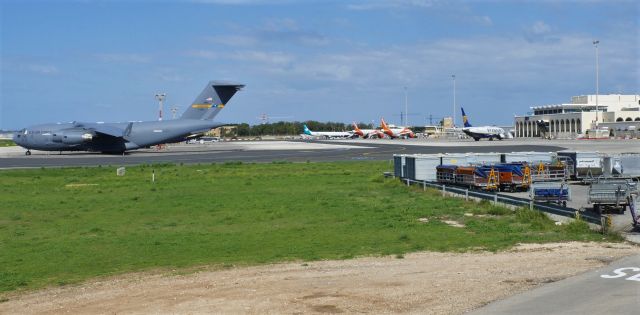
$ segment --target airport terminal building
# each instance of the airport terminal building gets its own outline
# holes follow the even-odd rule
[[[637,137],[640,130],[640,95],[608,94],[610,95],[598,95],[596,104],[596,95],[573,96],[570,103],[530,107],[533,111],[523,116],[516,116],[514,124],[516,137],[522,138],[535,137],[542,137],[572,139],[581,134],[586,134],[588,130],[597,128],[610,130],[612,135]]]

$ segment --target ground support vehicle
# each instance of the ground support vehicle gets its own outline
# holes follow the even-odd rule
[[[487,170],[477,166],[440,165],[436,167],[436,178],[439,183],[448,184],[452,184],[472,188],[490,190],[497,190],[498,186],[498,178],[497,173],[492,169]]]
[[[436,167],[436,178],[439,183],[450,184],[455,184],[456,182],[456,171],[458,167],[455,165],[440,165]]]
[[[455,182],[459,185],[486,190],[497,190],[499,186],[498,177],[497,173],[493,167],[464,166],[463,166],[459,166],[456,170]]]
[[[497,164],[490,166],[485,166],[481,167],[482,171],[490,174],[492,168],[497,174],[497,180],[500,191],[509,191],[528,190],[531,180],[530,173],[530,169],[528,165],[523,163],[505,163],[501,164]]]
[[[588,203],[593,205],[594,211],[601,213],[607,210],[615,210],[622,214],[628,205],[632,193],[636,192],[636,185],[632,180],[626,179],[599,179],[591,184],[588,197]]]
[[[553,181],[555,182],[548,181],[550,182],[535,182],[531,184],[530,193],[530,198],[534,201],[539,201],[556,203],[566,207],[567,201],[571,201],[571,191],[569,186],[566,182],[562,181]]]
[[[585,152],[565,151],[557,152],[558,160],[562,161],[567,166],[568,174],[571,178],[579,180],[588,180],[603,175],[603,164],[601,155],[597,152]]]
[[[531,177],[532,181],[565,181],[568,177],[567,167],[562,163],[539,163],[533,166],[531,170]]]
[[[639,203],[637,194],[632,194],[629,198],[629,206],[631,217],[632,215],[632,220],[634,227],[638,227],[640,224],[640,213],[638,213],[638,207]]]

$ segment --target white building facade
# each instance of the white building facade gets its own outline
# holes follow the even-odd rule
[[[596,95],[572,96],[571,103],[539,106],[531,107],[532,112],[526,115],[515,117],[515,136],[520,138],[535,137],[565,138],[570,139],[586,133],[590,129],[594,129],[598,127],[605,127],[614,130],[637,130],[640,125],[640,95],[608,94],[610,95],[598,95],[596,100]]]

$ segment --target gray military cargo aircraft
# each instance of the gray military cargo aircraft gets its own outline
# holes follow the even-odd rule
[[[212,129],[226,124],[212,121],[214,117],[222,110],[235,93],[245,86],[244,85],[224,82],[211,81],[179,119],[160,121],[128,122],[122,123],[94,123],[78,122],[36,125],[21,130],[13,136],[14,142],[27,150],[25,155],[31,155],[30,149],[48,151],[95,151],[105,153],[119,153],[160,144],[184,141],[190,138],[197,137]]]

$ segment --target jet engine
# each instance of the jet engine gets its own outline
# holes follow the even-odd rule
[[[54,141],[72,145],[76,144],[80,144],[91,141],[95,135],[95,133],[90,131],[83,130],[79,130],[64,130],[54,134]]]

